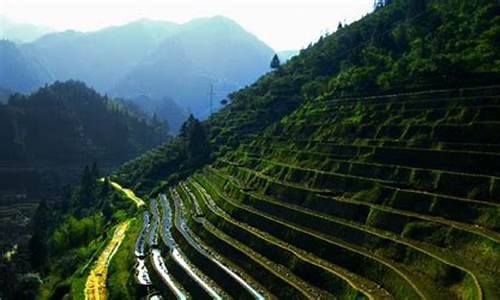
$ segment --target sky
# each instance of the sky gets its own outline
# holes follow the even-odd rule
[[[119,25],[142,18],[171,21],[178,23],[183,23],[195,18],[222,15],[233,19],[277,51],[288,50],[298,50],[317,40],[322,34],[335,31],[339,22],[348,23],[357,20],[371,11],[373,6],[373,0],[0,0],[0,14],[12,21],[47,26],[56,30],[62,30],[71,29],[83,31],[91,31],[113,25]]]

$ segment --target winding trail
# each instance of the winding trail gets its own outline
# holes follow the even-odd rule
[[[101,300],[106,299],[106,283],[108,267],[109,263],[121,244],[125,236],[125,234],[130,224],[131,220],[127,220],[127,221],[120,223],[116,228],[112,238],[98,258],[93,269],[89,272],[85,286],[84,293],[85,298],[90,300],[99,299]]]

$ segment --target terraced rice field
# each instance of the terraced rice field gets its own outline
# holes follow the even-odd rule
[[[162,224],[158,230],[150,224],[149,250],[156,276],[162,279],[155,284],[164,286],[166,295],[179,298],[296,299],[500,299],[500,87],[439,91],[326,101],[311,101],[258,136],[213,163],[150,202],[152,224]]]
[[[116,226],[112,239],[108,243],[105,248],[96,261],[87,278],[85,286],[84,295],[85,299],[93,300],[98,299],[105,300],[107,295],[106,290],[106,282],[109,263],[125,237],[126,232],[130,223],[130,219]]]

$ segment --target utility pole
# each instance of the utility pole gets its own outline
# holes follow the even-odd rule
[[[213,94],[214,96],[213,88],[213,84],[210,84],[210,116],[213,112]]]

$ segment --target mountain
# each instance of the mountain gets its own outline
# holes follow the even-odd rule
[[[114,90],[120,96],[139,94],[147,94],[156,98],[168,96],[196,115],[201,116],[207,116],[210,110],[209,97],[210,85],[214,86],[216,99],[223,99],[230,92],[251,83],[269,69],[269,63],[273,53],[271,49],[253,35],[247,32],[233,21],[224,17],[218,17],[197,19],[182,25],[176,33],[163,41],[154,51],[147,56],[118,83]],[[219,107],[218,101],[215,101],[215,107]]]
[[[53,30],[47,27],[23,23],[17,23],[9,21],[6,17],[0,15],[0,39],[7,39],[13,41],[17,43],[29,43],[46,34],[53,31]]]
[[[29,92],[48,81],[51,77],[41,62],[35,57],[26,54],[15,44],[7,40],[0,40],[0,88],[7,89],[19,92]]]
[[[144,95],[152,99],[172,99],[184,109],[202,117],[207,116],[210,112],[210,89],[213,85],[212,111],[220,108],[220,100],[226,97],[229,93],[250,83],[269,70],[269,62],[273,54],[273,50],[233,21],[224,17],[219,16],[211,18],[200,18],[184,24],[180,24],[144,19],[120,26],[111,27],[92,32],[80,32],[71,30],[46,34],[32,43],[21,44],[18,48],[27,60],[35,62],[46,70],[47,75],[37,80],[27,80],[22,90],[4,79],[0,80],[0,85],[15,90],[26,92],[53,80],[63,80],[75,79],[83,81],[100,92],[124,98],[134,98]],[[29,73],[29,68],[25,72],[28,77],[41,77],[36,74]],[[157,112],[158,116],[166,114]],[[144,104],[143,110],[149,105]]]
[[[168,126],[169,131],[173,133],[177,133],[180,128],[182,124],[188,117],[188,112],[184,109],[179,106],[176,102],[171,99],[166,97],[162,99],[153,99],[145,95],[141,95],[127,100],[124,100],[137,109],[135,111],[142,111],[151,116],[155,116],[161,120],[167,120]]]
[[[109,92],[112,86],[150,51],[155,48],[162,40],[176,31],[177,24],[143,19],[121,26],[110,27],[100,30],[86,33],[69,30],[45,35],[32,43],[23,45],[23,50],[42,60],[47,69],[53,74],[55,79],[60,80],[77,79],[83,81],[102,92]]]

